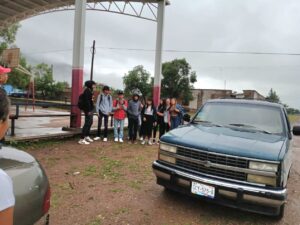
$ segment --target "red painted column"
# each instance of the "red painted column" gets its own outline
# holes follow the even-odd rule
[[[73,105],[71,109],[71,117],[70,126],[73,128],[80,128],[81,126],[81,112],[79,108],[77,106],[79,96],[82,92],[83,86],[83,69],[81,68],[73,68],[72,73],[72,85],[71,104]]]
[[[75,9],[74,24],[74,30],[73,51],[73,55],[72,78],[72,87],[71,102],[72,106],[71,109],[71,113],[70,128],[81,128],[81,112],[77,106],[79,96],[82,92],[83,86],[83,77],[84,55],[85,32],[86,12],[86,0],[75,0],[75,5],[76,11]]]
[[[153,86],[153,102],[155,106],[158,106],[159,104],[161,92],[161,87],[159,86]]]

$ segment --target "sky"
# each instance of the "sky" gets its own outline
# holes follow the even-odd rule
[[[300,82],[300,55],[284,55],[203,53],[203,51],[222,52],[296,53],[300,53],[300,1],[296,0],[196,0],[171,0],[171,5],[166,8],[164,43],[163,62],[179,58],[186,58],[197,75],[197,81],[194,85],[195,88],[229,89],[240,92],[244,90],[254,89],[264,95],[272,88],[276,91],[282,101],[292,107],[300,108],[300,103],[298,90]],[[96,49],[94,73],[94,81],[107,84],[115,88],[123,88],[122,77],[135,66],[142,65],[153,75],[154,67],[156,35],[156,22],[105,12],[87,11],[86,26],[84,76],[85,80],[89,78],[91,59],[91,47],[94,39],[96,43]],[[54,66],[54,79],[71,82],[74,17],[74,11],[64,11],[34,17],[21,22],[21,27],[17,35],[17,45],[30,63],[35,64],[43,62]],[[148,51],[134,51],[125,49],[145,49]]]

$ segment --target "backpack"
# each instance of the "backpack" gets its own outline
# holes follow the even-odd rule
[[[108,96],[109,98],[108,97],[109,101],[110,106],[112,106],[112,96],[111,95]],[[99,105],[101,105],[103,99],[103,95],[101,94],[100,98]]]
[[[79,95],[81,96],[79,96],[77,105],[80,110],[84,110],[84,98],[83,94],[83,93]]]

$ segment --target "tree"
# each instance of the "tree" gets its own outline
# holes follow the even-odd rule
[[[13,44],[15,41],[17,32],[20,27],[20,24],[17,23],[10,26],[1,30],[0,31],[0,54],[1,54],[3,50],[9,47],[9,45]]]
[[[271,91],[270,89],[268,96],[267,95],[266,100],[270,102],[279,103],[281,102],[279,97],[276,92],[277,91],[274,91],[271,87]]]
[[[189,101],[193,99],[191,89],[194,87],[191,85],[197,81],[197,76],[195,71],[191,71],[191,67],[188,62],[184,59],[176,59],[170,62],[165,62],[162,67],[162,73],[163,77],[162,82],[162,96],[169,97],[182,98],[184,104],[188,104]]]
[[[123,76],[123,83],[125,87],[125,89],[124,91],[126,96],[130,96],[132,90],[137,88],[142,92],[143,96],[150,96],[152,92],[152,89],[153,79],[150,79],[150,73],[144,69],[145,68],[141,65],[134,67],[133,69]]]
[[[64,91],[68,86],[69,85],[65,82],[56,82],[53,78],[53,72],[51,67],[44,63],[40,63],[42,64],[39,64],[34,68],[35,72],[35,86],[37,93],[41,93],[40,94],[43,99],[59,99],[60,97]]]

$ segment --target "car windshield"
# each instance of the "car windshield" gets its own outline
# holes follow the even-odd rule
[[[249,104],[223,103],[206,103],[194,118],[193,123],[200,123],[206,125],[222,126],[241,129],[258,132],[273,134],[282,134],[284,129],[281,114],[281,110],[272,106],[268,106]]]

